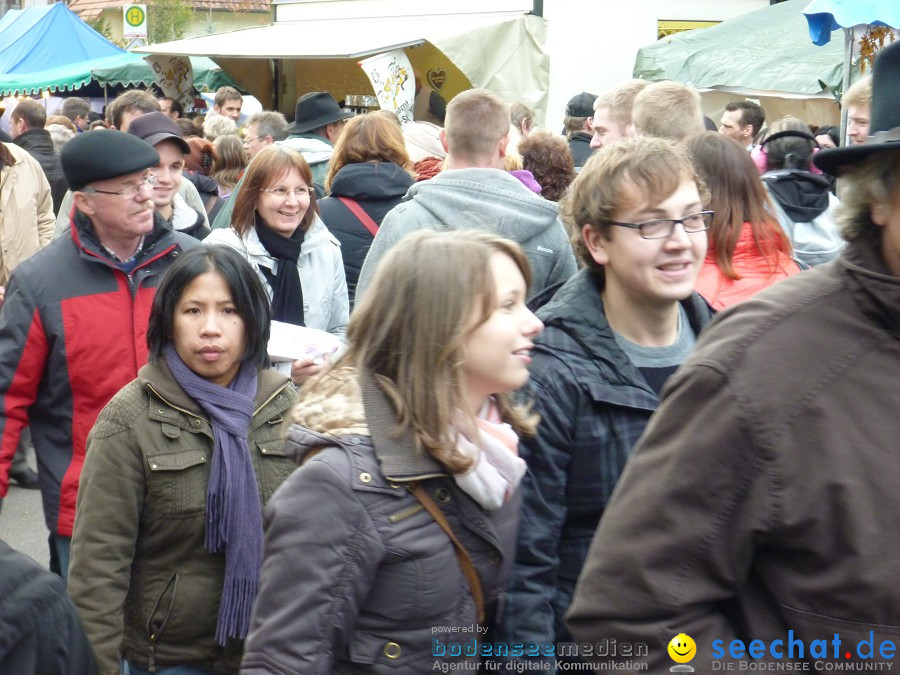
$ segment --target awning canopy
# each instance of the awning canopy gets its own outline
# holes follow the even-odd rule
[[[267,107],[278,108],[291,118],[297,97],[306,91],[329,90],[339,99],[349,93],[370,93],[371,85],[356,63],[361,58],[404,47],[412,65],[446,99],[473,86],[486,88],[511,101],[521,101],[533,107],[542,119],[549,87],[549,57],[544,49],[547,20],[519,11],[429,15],[277,21],[271,25],[145,46],[134,51],[163,55],[204,55],[212,58]]]
[[[384,17],[375,18],[279,21],[269,25],[145,46],[134,51],[163,55],[202,55],[211,57],[242,58],[293,59],[361,58],[393,49],[422,44],[520,18],[522,12],[502,12],[498,13]]]
[[[0,97],[16,95],[33,95],[42,91],[57,92],[77,91],[93,82],[101,86],[119,87],[150,86],[155,83],[152,67],[138,54],[124,53],[119,55],[65,65],[37,72],[0,76]],[[210,59],[202,57],[191,57],[195,88],[212,92],[224,85],[236,86],[235,81]]]

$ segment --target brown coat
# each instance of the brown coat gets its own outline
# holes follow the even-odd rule
[[[53,234],[54,216],[50,186],[40,164],[25,150],[13,144],[3,144],[15,159],[15,165],[0,167],[0,286],[5,286],[13,269],[23,261],[48,243]]]
[[[900,641],[900,467],[897,454],[900,423],[897,377],[900,364],[900,279],[889,275],[874,243],[852,242],[837,261],[793,277],[724,312],[705,330],[691,359],[669,380],[661,405],[629,461],[594,538],[567,621],[575,640],[596,643],[604,639],[647,644],[649,672],[668,672],[667,642],[683,631],[695,640],[698,654],[689,664],[699,673],[710,673],[728,661],[730,640],[763,640],[767,649],[755,664],[780,661],[767,648],[786,649],[789,630],[806,645],[803,664],[816,671],[810,646],[813,640],[829,640],[828,660],[834,662],[833,634],[841,636],[840,663],[858,665],[857,646],[873,632],[876,652],[884,640]],[[723,658],[715,665],[716,639]]]

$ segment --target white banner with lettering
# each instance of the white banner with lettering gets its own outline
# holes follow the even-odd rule
[[[381,108],[395,112],[403,126],[413,121],[413,110],[415,95],[415,80],[410,62],[402,49],[398,49],[361,60],[359,64],[370,80],[374,89]]]
[[[149,55],[144,57],[151,67],[157,84],[165,96],[173,98],[180,102],[185,111],[193,110],[194,105],[192,65],[190,59],[184,56],[163,56]]]

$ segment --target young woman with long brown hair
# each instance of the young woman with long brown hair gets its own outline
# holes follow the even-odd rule
[[[302,464],[267,510],[266,554],[243,673],[388,673],[415,675],[431,671],[435,661],[479,663],[478,650],[457,651],[458,644],[482,638],[476,626],[492,622],[498,610],[498,598],[513,558],[520,500],[518,487],[526,466],[517,453],[518,434],[534,432],[536,419],[509,396],[527,382],[531,348],[543,325],[525,306],[530,277],[526,256],[514,242],[478,231],[435,232],[428,230],[411,234],[390,251],[376,271],[373,283],[354,311],[348,328],[349,350],[330,370],[304,385],[287,432],[287,446]]]
[[[714,212],[708,233],[709,243],[706,258],[694,288],[715,308],[720,309],[745,299],[777,281],[800,272],[800,266],[793,260],[791,243],[774,214],[774,207],[764,188],[752,159],[743,147],[717,132],[704,132],[686,140],[686,147],[693,159],[696,169],[706,184],[710,194],[709,209]]]

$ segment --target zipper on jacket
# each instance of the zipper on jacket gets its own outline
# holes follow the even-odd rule
[[[452,475],[446,472],[439,473],[419,474],[414,477],[404,478],[394,477],[385,475],[386,479],[392,482],[399,483],[411,483],[422,480],[428,479],[449,477]]]
[[[170,407],[197,419],[205,420],[205,418],[191,411],[178,406],[172,403],[158,392],[148,381],[147,386],[156,396]]]
[[[285,390],[289,386],[293,384],[289,383],[277,390],[267,399],[260,404],[253,412],[253,416],[255,416],[267,405]]]
[[[146,386],[150,390],[161,400],[173,409],[177,410],[197,419],[205,420],[205,418],[191,411],[176,405],[172,403],[155,389],[152,384],[148,382]],[[252,416],[255,416],[267,405],[286,389],[291,384],[286,384],[285,386],[277,390],[267,399],[258,406],[253,412]]]

